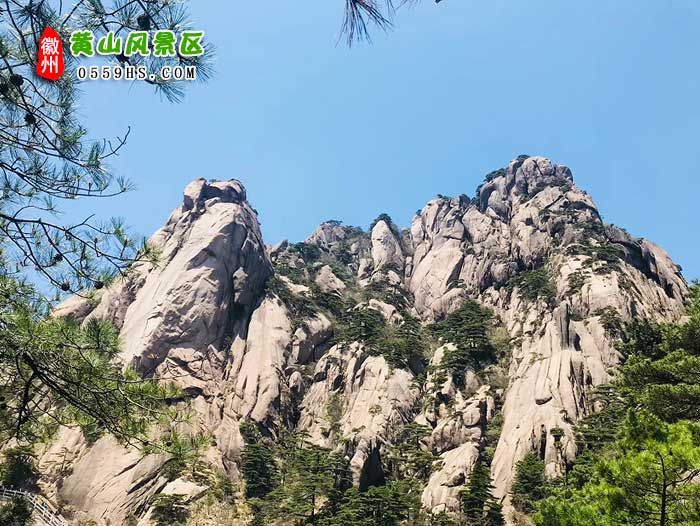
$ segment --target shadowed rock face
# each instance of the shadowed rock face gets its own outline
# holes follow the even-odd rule
[[[590,410],[589,397],[592,387],[609,381],[618,362],[614,336],[606,329],[602,316],[612,311],[622,320],[640,317],[671,320],[681,316],[687,284],[664,250],[611,225],[604,225],[590,196],[575,186],[570,170],[540,157],[520,156],[505,168],[489,175],[473,197],[434,198],[414,218],[409,229],[400,233],[388,220],[378,220],[370,233],[331,222],[322,224],[303,244],[282,243],[269,250],[264,246],[256,216],[239,181],[209,182],[199,178],[186,188],[183,203],[150,241],[160,252],[159,264],[138,263],[130,274],[104,291],[96,304],[74,298],[61,305],[54,314],[84,320],[94,316],[110,319],[120,328],[123,344],[122,360],[148,375],[175,379],[191,397],[197,416],[194,428],[210,433],[216,442],[206,457],[234,477],[242,440],[238,431],[241,420],[257,422],[271,440],[284,428],[306,433],[312,443],[329,448],[345,447],[356,485],[380,482],[387,448],[398,426],[415,421],[431,430],[424,444],[443,461],[427,480],[421,499],[431,511],[453,511],[485,444],[485,428],[498,412],[503,427],[491,467],[494,486],[507,505],[515,464],[531,450],[543,456],[550,476],[559,474],[565,461],[577,454],[571,426]],[[392,326],[400,327],[411,316],[426,324],[444,318],[470,298],[492,311],[511,343],[503,367],[506,385],[491,386],[478,371],[466,370],[439,378],[430,372],[423,383],[415,381],[422,366],[396,367],[361,342],[336,341],[337,319],[327,299],[343,298],[352,309],[375,309]],[[41,458],[49,490],[79,510],[75,517],[119,524],[133,510],[143,511],[150,496],[185,481],[170,482],[160,473],[167,457],[141,457],[104,437],[89,447],[75,431],[65,430]],[[274,274],[274,282],[298,298],[315,301],[316,310],[303,313],[265,282]],[[526,279],[534,271],[548,276],[547,294],[531,294]],[[428,358],[434,371],[451,347],[451,342],[437,342]],[[389,283],[404,299],[367,297],[369,292]],[[67,446],[72,474],[60,474]],[[564,431],[560,443],[553,442],[553,429]],[[433,395],[437,403],[427,406],[423,399]]]

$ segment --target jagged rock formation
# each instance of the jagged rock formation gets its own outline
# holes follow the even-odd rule
[[[431,511],[456,511],[459,496],[485,445],[487,428],[498,413],[502,428],[491,467],[496,493],[507,504],[515,464],[531,450],[540,454],[553,477],[576,453],[571,426],[590,410],[590,388],[609,381],[619,358],[615,348],[615,323],[637,317],[675,319],[681,315],[686,284],[678,268],[660,248],[603,222],[590,196],[575,186],[570,171],[543,158],[522,156],[488,177],[473,197],[434,198],[414,217],[410,229],[400,233],[387,217],[380,217],[369,233],[333,222],[324,223],[303,243],[264,247],[256,216],[239,181],[209,183],[200,178],[186,188],[183,203],[150,242],[162,253],[158,264],[140,263],[127,277],[106,289],[96,302],[72,298],[53,313],[82,320],[97,316],[112,320],[120,330],[124,345],[122,359],[147,375],[176,379],[191,398],[198,417],[194,426],[215,437],[207,460],[236,477],[241,444],[240,421],[255,421],[272,440],[285,428],[307,433],[311,442],[327,448],[344,448],[356,483],[362,487],[382,481],[386,449],[397,426],[415,421],[431,429],[424,445],[442,459],[425,484],[421,502]],[[167,456],[141,456],[105,437],[90,445],[75,431],[65,430],[42,457],[48,495],[73,507],[76,518],[90,518],[100,525],[119,524],[132,512],[146,525],[150,496],[189,483],[169,480],[163,472]],[[368,337],[354,339],[352,316],[380,317],[390,334],[443,319],[470,299],[491,310],[503,336],[504,356],[488,375],[476,368],[437,374],[455,342],[439,341],[400,356],[386,353]]]
[[[198,426],[215,435],[219,451],[212,461],[235,472],[234,459],[241,447],[236,416],[229,416],[227,401],[228,384],[226,378],[231,342],[243,341],[249,328],[248,317],[259,301],[265,282],[272,270],[262,239],[255,213],[247,202],[244,188],[236,181],[208,183],[199,178],[186,188],[182,206],[174,211],[164,227],[153,236],[150,242],[159,253],[158,262],[138,264],[126,278],[106,289],[97,302],[89,299],[74,299],[53,314],[85,319],[99,317],[110,319],[120,329],[124,348],[121,358],[145,374],[171,379],[192,397],[194,408],[202,415]],[[76,518],[121,524],[129,513],[142,508],[152,495],[165,489],[169,480],[160,474],[167,459],[164,455],[141,456],[137,451],[125,449],[109,437],[103,437],[93,445],[86,444],[78,431],[63,431],[55,444],[43,455],[41,468],[54,485],[55,498],[77,510]],[[70,475],[63,474],[68,462],[71,467]]]

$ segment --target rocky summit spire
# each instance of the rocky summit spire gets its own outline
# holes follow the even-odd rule
[[[348,460],[353,482],[362,488],[384,481],[389,452],[401,427],[413,422],[426,426],[422,446],[440,460],[426,478],[420,499],[429,512],[457,512],[460,496],[486,447],[496,447],[490,469],[497,497],[507,499],[516,463],[531,451],[545,461],[547,475],[556,476],[577,452],[571,427],[591,410],[591,389],[610,380],[618,361],[616,324],[639,316],[669,321],[681,316],[687,284],[664,250],[603,221],[591,197],[575,185],[570,170],[545,158],[521,156],[489,175],[472,197],[438,197],[428,202],[403,232],[385,214],[378,217],[369,233],[334,221],[322,224],[304,243],[283,243],[266,250],[255,213],[240,181],[210,182],[200,178],[187,186],[182,204],[150,241],[160,254],[157,263],[142,263],[90,301],[72,298],[53,313],[82,321],[94,317],[110,319],[121,331],[123,362],[132,364],[144,375],[174,379],[189,396],[196,416],[189,427],[213,437],[206,461],[239,479],[242,422],[254,422],[269,442],[291,429],[320,447],[340,451]],[[168,458],[162,455],[142,456],[105,436],[90,444],[76,430],[63,430],[41,458],[50,494],[73,506],[76,519],[96,521],[99,526],[122,523],[131,513],[147,518],[153,494],[185,494],[194,499],[206,489],[167,470]],[[490,355],[476,361],[460,361],[461,329],[467,325],[490,341]]]

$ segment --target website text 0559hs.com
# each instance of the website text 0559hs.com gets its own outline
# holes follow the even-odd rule
[[[164,66],[160,69],[159,76],[152,72],[149,73],[148,67],[142,66],[102,65],[104,66],[79,66],[76,70],[76,75],[79,80],[138,80],[142,81],[173,80],[180,80],[191,81],[196,80],[197,74],[197,70],[196,66]]]

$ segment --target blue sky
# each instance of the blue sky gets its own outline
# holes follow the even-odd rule
[[[183,187],[195,177],[242,180],[260,217],[266,242],[304,239],[322,220],[335,219],[365,227],[381,212],[388,212],[400,226],[407,226],[414,212],[437,194],[472,194],[485,175],[520,154],[543,155],[572,169],[576,183],[592,195],[605,219],[662,245],[683,268],[687,279],[700,278],[697,153],[700,136],[700,3],[695,0],[632,0],[563,2],[559,0],[444,0],[437,5],[429,1],[398,13],[391,33],[373,32],[373,45],[336,46],[344,0],[326,0],[307,7],[291,1],[241,2],[209,0],[191,3],[193,18],[217,47],[216,74],[210,84],[193,86],[179,106],[162,101],[148,87],[102,81],[86,84],[81,113],[94,136],[113,136],[132,126],[131,142],[111,167],[137,183],[137,190],[117,199],[99,202],[99,214],[122,216],[138,232],[149,236],[180,202]]]

